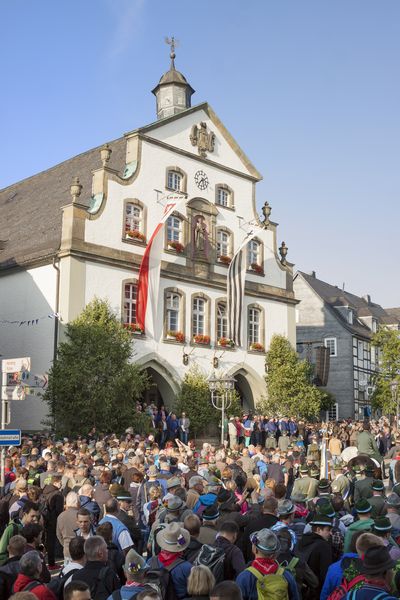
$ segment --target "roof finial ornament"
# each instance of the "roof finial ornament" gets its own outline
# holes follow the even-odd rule
[[[170,37],[172,38],[166,37],[165,40],[166,44],[170,46],[170,52],[171,64],[170,68],[171,70],[175,70],[175,65],[174,60],[176,56],[175,52],[175,48],[179,45],[179,41],[174,38],[174,36]]]

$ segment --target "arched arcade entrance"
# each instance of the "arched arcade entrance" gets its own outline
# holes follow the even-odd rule
[[[250,412],[254,414],[257,410],[257,405],[260,399],[266,393],[264,377],[258,374],[255,370],[243,362],[242,365],[239,369],[232,368],[228,373],[229,376],[233,376],[236,379],[235,388],[239,395],[241,400],[241,404],[244,412]]]
[[[172,367],[155,354],[151,354],[143,357],[138,362],[145,371],[149,375],[150,385],[143,395],[143,401],[148,404],[154,404],[159,407],[164,404],[169,411],[173,409],[180,389],[179,380],[177,375]]]

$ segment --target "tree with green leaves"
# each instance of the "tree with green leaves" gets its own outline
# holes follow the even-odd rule
[[[279,335],[273,335],[266,357],[266,372],[267,396],[261,401],[260,406],[265,414],[273,416],[291,416],[308,418],[317,417],[321,410],[329,408],[332,398],[325,392],[311,383],[313,376],[313,365],[305,360],[300,360],[295,350],[286,337]]]
[[[135,414],[136,403],[148,385],[147,377],[138,366],[130,362],[132,354],[132,336],[122,325],[112,311],[107,302],[96,298],[88,304],[80,315],[66,326],[65,341],[60,343],[56,359],[49,373],[48,387],[44,395],[44,401],[48,403],[49,411],[48,422],[54,426],[58,435],[76,436],[84,434],[94,426],[99,431],[120,433],[132,424]]]
[[[382,328],[372,337],[371,344],[377,348],[379,353],[379,370],[373,377],[374,391],[372,395],[372,404],[374,409],[378,408],[382,410],[383,414],[388,414],[392,415],[396,413],[397,406],[392,394],[391,387],[393,383],[397,382],[397,394],[400,395],[400,342],[399,331],[386,328]]]
[[[190,421],[190,430],[196,436],[205,432],[209,426],[213,424],[218,425],[221,419],[221,412],[213,407],[211,400],[211,395],[206,374],[196,365],[193,365],[185,375],[182,382],[180,393],[177,399],[176,410],[177,414],[185,412]],[[240,400],[236,391],[233,391],[231,398],[232,402],[228,414],[238,414],[240,407]]]

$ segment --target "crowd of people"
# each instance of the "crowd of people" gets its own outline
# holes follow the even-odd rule
[[[94,430],[78,439],[55,440],[52,436],[25,436],[21,446],[8,449],[5,467],[5,482],[0,503],[0,599],[27,600],[189,600],[303,600],[382,600],[400,597],[400,432],[384,417],[378,421],[310,423],[292,418],[277,419],[246,414],[228,419],[225,444],[196,443],[190,437],[190,420],[183,413],[179,418],[161,409],[143,407],[151,412],[155,433],[144,436],[129,427],[123,435],[103,435]]]

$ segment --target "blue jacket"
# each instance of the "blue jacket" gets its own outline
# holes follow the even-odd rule
[[[193,513],[197,514],[197,511],[201,508],[199,507],[204,506],[206,507],[211,506],[215,504],[217,500],[217,495],[213,493],[209,493],[200,496],[193,509]]]
[[[356,558],[359,556],[355,553],[344,553],[339,561],[332,564],[328,569],[324,584],[320,596],[320,600],[326,600],[331,593],[335,588],[341,584],[343,577],[343,570],[341,566],[341,563],[344,558]]]
[[[170,571],[170,575],[172,579],[173,586],[177,597],[179,599],[185,598],[188,594],[187,589],[187,581],[191,571],[193,565],[189,561],[185,561],[178,565]],[[159,568],[163,568],[162,562],[157,558]]]
[[[243,600],[258,600],[257,589],[257,579],[250,571],[245,570],[236,577],[236,582],[242,592]],[[295,580],[289,571],[285,570],[283,575],[288,583],[288,592],[289,600],[299,600],[299,595],[297,585]]]
[[[128,600],[137,595],[145,589],[144,587],[128,585],[124,585],[120,588],[119,592],[121,593],[121,599],[124,600]],[[112,594],[106,599],[109,600],[113,600],[113,598]]]
[[[84,495],[80,495],[79,497],[80,501],[80,508],[85,508],[92,514],[94,518],[96,523],[97,523],[100,513],[100,507],[98,503],[90,498],[90,497]]]
[[[108,522],[112,525],[113,533],[112,542],[117,546],[119,550],[123,551],[118,538],[122,531],[126,531],[129,533],[128,528],[117,518],[110,517],[106,514],[101,520],[98,525]]]

